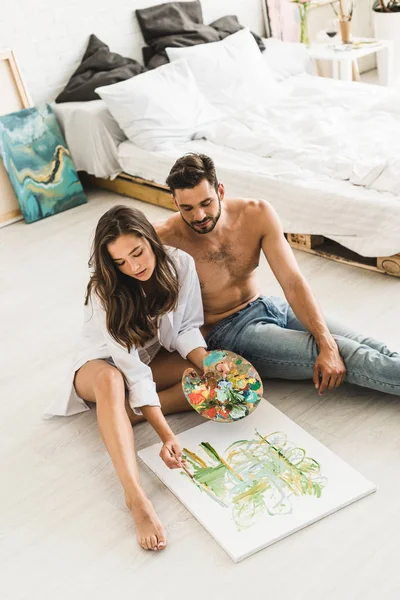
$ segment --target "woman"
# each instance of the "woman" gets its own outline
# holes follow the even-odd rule
[[[141,485],[135,453],[132,425],[146,418],[164,443],[159,455],[169,468],[181,467],[181,448],[163,415],[191,409],[182,392],[181,381],[183,371],[193,365],[202,371],[206,345],[199,329],[203,322],[203,313],[199,283],[193,259],[183,251],[164,247],[151,224],[140,210],[116,205],[99,218],[89,265],[93,270],[87,289],[83,330],[75,364],[72,390],[68,400],[52,407],[48,414],[70,415],[89,409],[87,402],[96,402],[99,429],[124,490],[126,502],[135,520],[138,542],[145,549],[160,550],[166,546],[165,531]]]

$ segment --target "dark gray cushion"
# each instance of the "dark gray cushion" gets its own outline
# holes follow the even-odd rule
[[[73,74],[64,89],[56,98],[57,103],[76,101],[88,101],[100,98],[94,91],[98,87],[113,84],[130,78],[147,70],[145,67],[133,59],[124,57],[116,53],[110,52],[109,47],[93,34],[90,37],[88,45],[80,65]]]
[[[169,62],[165,51],[166,47],[183,47],[219,41],[231,34],[243,29],[236,16],[228,16],[220,18],[209,25],[204,25],[200,1],[196,0],[192,2],[172,2],[137,10],[136,13],[143,36],[149,46],[143,48],[143,59],[147,68],[152,69]],[[266,49],[260,37],[253,33],[261,52]]]
[[[200,2],[197,0],[190,2],[174,2],[166,3],[144,9],[140,9],[136,10],[136,15],[144,38],[147,44],[151,45],[152,41],[160,37],[182,33],[191,33],[196,31],[196,26],[203,24],[203,16]]]
[[[143,48],[143,59],[147,68],[152,69],[169,62],[165,51],[166,47],[180,47],[196,45],[202,43],[217,41],[221,39],[219,34],[214,28],[204,25],[200,1],[196,0],[192,2],[174,2],[166,3],[144,9],[135,10],[144,39],[150,46]]]
[[[145,50],[143,47],[143,57],[147,68],[152,69],[169,62],[165,49],[168,47],[186,47],[209,42],[219,41],[220,39],[218,32],[209,26],[203,25],[201,30],[191,33],[177,34],[169,36],[164,36],[153,40],[151,47],[153,55],[147,62],[146,59]]]

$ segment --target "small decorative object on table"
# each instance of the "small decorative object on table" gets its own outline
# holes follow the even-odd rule
[[[326,28],[326,35],[331,39],[335,38],[337,36],[339,28],[339,23],[337,18],[330,20]]]
[[[50,105],[44,105],[37,108],[29,108],[0,117],[0,155],[15,191],[25,222],[30,223],[87,202],[84,192],[65,142]]]
[[[342,41],[345,44],[351,44],[351,21],[353,13],[353,0],[339,0],[337,10],[332,3],[332,7],[339,21],[339,23]]]
[[[298,4],[300,20],[300,42],[309,45],[308,22],[308,11],[313,0],[290,0],[294,3]]]
[[[197,412],[206,418],[221,422],[235,422],[249,415],[258,405],[263,395],[263,385],[258,373],[248,361],[236,354],[225,350],[215,350],[208,353],[204,361],[204,375],[200,376],[194,369],[186,369],[182,378],[182,386],[186,399]],[[231,369],[224,378],[218,368],[219,363],[224,363]]]

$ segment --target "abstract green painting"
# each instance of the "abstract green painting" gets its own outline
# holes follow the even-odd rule
[[[245,418],[226,425],[211,419],[178,435],[186,462],[181,469],[168,469],[159,456],[161,443],[139,451],[139,456],[190,511],[232,558],[237,562],[360,499],[376,490],[376,486],[365,478],[271,404],[262,398],[257,409]]]
[[[45,105],[35,108],[30,108],[0,117],[0,155],[15,191],[25,220],[30,223],[61,212],[87,202],[84,192],[62,134],[50,105]]]
[[[263,436],[256,430],[252,439],[236,441],[227,448],[222,456],[207,442],[201,442],[199,448],[204,457],[184,447],[183,454],[188,467],[182,474],[187,477],[201,490],[222,506],[231,509],[232,520],[236,525],[238,531],[255,525],[260,515],[265,512],[271,516],[289,514],[293,511],[292,497],[309,496],[320,498],[324,488],[329,482],[322,474],[320,464],[313,458],[306,455],[305,450],[288,441],[286,433],[276,432]]]

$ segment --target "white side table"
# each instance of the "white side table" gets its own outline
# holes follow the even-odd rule
[[[347,46],[340,43],[334,44],[333,42],[327,43],[312,43],[308,48],[309,57],[315,60],[323,60],[332,62],[332,74],[333,78],[348,81],[352,81],[352,63],[365,56],[377,53],[379,53],[379,80],[382,85],[390,85],[393,77],[394,57],[394,45],[392,41],[386,40],[377,40],[376,43],[367,44],[354,49],[351,45]],[[356,38],[353,42],[362,41],[368,41],[367,39],[357,40]]]

